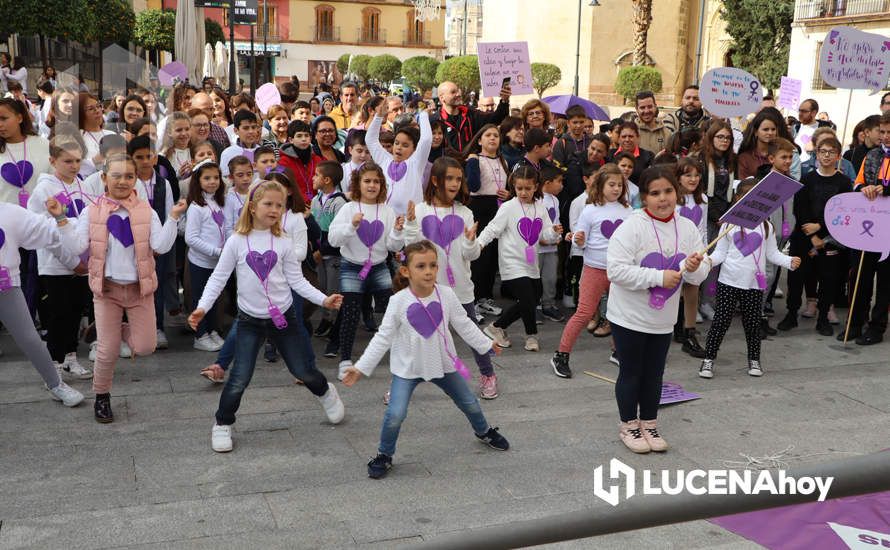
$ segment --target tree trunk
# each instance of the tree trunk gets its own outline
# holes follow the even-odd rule
[[[646,65],[647,38],[648,32],[652,19],[652,0],[632,0],[634,8],[633,27],[634,25],[634,39],[633,66]]]

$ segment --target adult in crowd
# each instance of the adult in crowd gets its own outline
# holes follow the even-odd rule
[[[55,69],[53,66],[47,66],[38,78],[37,83],[38,86],[45,82],[49,82],[53,87],[54,90],[58,86],[57,81],[57,77]]]
[[[333,119],[329,116],[321,115],[314,120],[311,126],[312,132],[313,152],[326,160],[335,161],[342,164],[346,161],[345,156],[342,151],[338,150],[334,146],[338,138],[337,127]]]
[[[500,139],[500,152],[507,164],[508,172],[512,172],[513,167],[524,157],[526,152],[524,144],[524,127],[522,119],[517,116],[509,116],[502,121],[499,127]]]
[[[228,128],[233,122],[233,113],[231,108],[228,94],[219,88],[215,88],[208,93],[213,101],[213,117],[212,122],[223,128]]]
[[[641,146],[641,137],[637,124],[633,122],[623,122],[618,127],[618,147],[610,152],[609,159],[612,162],[618,153],[625,152],[632,154],[635,159],[634,169],[630,178],[632,182],[636,183],[645,169],[652,165],[655,155],[653,152]]]
[[[635,115],[632,120],[637,126],[639,133],[639,147],[657,154],[666,148],[670,136],[676,129],[669,118],[665,119],[659,116],[659,111],[654,94],[650,91],[642,91],[635,96]]]
[[[486,124],[498,124],[506,118],[509,110],[509,101],[511,93],[509,86],[500,90],[500,101],[494,112],[487,113],[474,109],[463,104],[461,90],[454,82],[446,81],[440,84],[437,89],[437,96],[442,106],[435,114],[431,120],[440,120],[446,128],[445,138],[453,150],[461,151],[468,145],[479,128]]]
[[[8,83],[17,82],[22,86],[23,93],[27,95],[28,91],[28,75],[27,70],[22,62],[18,57],[11,63],[7,63],[0,65],[0,73],[1,77],[7,84],[7,90],[8,88]]]
[[[480,112],[487,113],[491,113],[495,111],[496,105],[494,97],[484,97],[479,100],[477,107]]]
[[[79,174],[84,178],[99,170],[103,162],[100,152],[100,142],[105,135],[113,134],[113,132],[103,129],[104,121],[102,105],[95,96],[81,91],[78,97],[78,125],[86,150]]]
[[[854,138],[857,144],[844,154],[844,158],[850,161],[857,175],[868,152],[880,145],[880,125],[881,115],[870,115],[858,124],[854,132]]]
[[[299,99],[300,87],[299,79],[295,76],[292,76],[290,80],[283,82],[278,85],[278,88],[281,99],[281,104],[289,114],[293,112],[294,106]]]
[[[690,128],[701,129],[702,124],[710,118],[703,109],[699,91],[699,86],[695,85],[690,85],[685,88],[681,102],[681,107],[674,113],[668,115],[669,119],[667,125],[673,127],[675,131],[680,131]]]
[[[880,104],[881,113],[890,113],[890,92],[883,94]]]
[[[119,112],[120,123],[123,127],[119,133],[128,141],[137,135],[133,127],[136,122],[147,117],[148,110],[146,104],[139,95],[131,94],[125,100]]]
[[[813,150],[812,136],[816,129],[820,127],[831,127],[830,121],[818,120],[816,117],[819,110],[819,104],[813,99],[807,99],[800,103],[798,114],[798,122],[794,124],[791,129],[791,133],[794,138],[793,142],[800,148],[800,158],[801,162],[807,161],[810,157]]]
[[[737,163],[738,170],[737,179],[743,179],[757,176],[758,169],[761,165],[769,164],[768,151],[769,143],[778,136],[792,142],[794,141],[781,114],[777,109],[770,107],[762,108],[747,126],[744,133],[741,145],[738,150]],[[801,175],[801,163],[799,154],[795,152],[791,168],[791,176],[799,182]]]
[[[190,105],[194,108],[202,110],[210,120],[210,132],[209,139],[220,152],[232,144],[225,129],[212,122],[213,116],[213,100],[210,95],[205,92],[198,92],[192,97]]]
[[[398,117],[404,113],[404,104],[401,97],[393,95],[386,98],[388,111],[387,110],[386,120],[383,126],[386,130],[394,131],[394,123]]]
[[[531,99],[524,104],[521,110],[521,117],[524,123],[525,130],[527,131],[533,128],[538,128],[548,133],[551,121],[551,113],[549,105],[538,99]]]
[[[55,126],[61,122],[72,122],[76,116],[74,111],[77,95],[73,89],[66,87],[55,89],[52,95],[50,108],[46,118],[45,126],[50,130],[45,137],[50,138],[54,136]]]
[[[338,129],[343,130],[347,130],[351,128],[353,124],[353,119],[358,110],[357,108],[358,102],[358,91],[356,85],[352,82],[346,81],[340,84],[340,93],[341,103],[334,108],[329,115],[334,121]]]

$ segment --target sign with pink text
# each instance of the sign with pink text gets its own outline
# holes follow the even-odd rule
[[[741,69],[730,67],[721,67],[709,70],[701,79],[700,96],[704,108],[714,115],[727,118],[745,116],[758,110],[762,101],[763,93],[759,80],[749,73]]]
[[[849,192],[834,196],[827,203],[824,212],[824,218],[829,232],[835,240],[851,249],[882,253],[880,260],[884,260],[890,253],[890,198],[881,196],[871,202],[862,192]]]
[[[802,86],[802,80],[792,78],[782,75],[777,106],[783,108],[793,111],[797,110],[799,106]]]
[[[478,59],[480,76],[484,97],[498,97],[504,80],[509,77],[510,81],[511,92],[516,95],[528,95],[534,93],[527,42],[496,42],[487,43],[479,42],[478,47]]]
[[[771,171],[723,215],[719,221],[753,230],[779,208],[798,191],[803,188],[802,184],[791,178],[777,172]]]
[[[883,89],[887,85],[890,60],[890,38],[877,34],[864,32],[851,27],[839,26],[831,29],[826,37],[821,49],[819,70],[823,80],[830,85],[838,88],[857,89],[867,89],[876,92]]]

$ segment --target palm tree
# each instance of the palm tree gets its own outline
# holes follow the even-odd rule
[[[634,15],[633,19],[634,31],[634,43],[633,60],[632,62],[634,66],[643,65],[646,63],[647,39],[648,32],[652,19],[652,0],[632,0],[634,8]]]

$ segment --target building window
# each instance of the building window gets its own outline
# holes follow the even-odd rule
[[[816,47],[816,53],[814,65],[814,70],[812,86],[812,90],[833,90],[835,88],[824,81],[821,75],[820,66],[821,51],[823,46],[823,42],[817,42]]]
[[[415,19],[415,10],[412,9],[407,12],[407,29],[404,33],[403,41],[403,45],[418,45],[429,44],[430,41],[425,30],[425,26],[424,22]]]
[[[315,8],[316,14],[315,40],[321,42],[332,42],[339,39],[335,36],[334,19],[334,8],[328,5],[320,5]]]
[[[362,10],[362,27],[360,31],[360,41],[376,43],[381,41],[380,23],[381,13],[380,9],[368,7]]]
[[[277,6],[267,6],[268,12],[268,34],[269,38],[279,39],[277,23]],[[264,15],[262,2],[257,8],[257,22],[254,31],[257,36],[262,36],[263,32]],[[229,18],[230,9],[223,9],[223,26],[226,36],[228,36]]]

